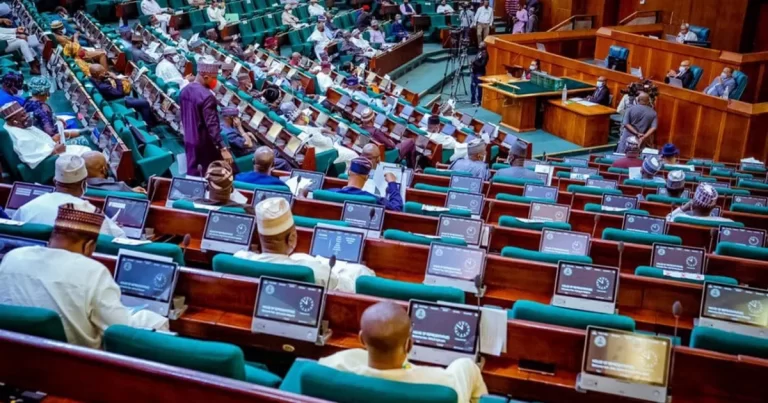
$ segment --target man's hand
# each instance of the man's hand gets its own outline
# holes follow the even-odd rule
[[[61,142],[60,141],[60,136],[59,134],[55,134],[57,135],[52,136],[52,140],[57,143]]]
[[[19,34],[24,34],[25,32],[25,28],[23,27],[17,27],[16,29],[16,33]]]
[[[0,18],[0,25],[9,26],[13,25],[12,24],[12,22],[10,19],[4,18]]]
[[[397,182],[395,175],[390,172],[386,172],[388,173],[385,173],[384,178],[387,183]]]
[[[132,188],[133,191],[136,192],[144,194],[148,193],[147,192],[145,189],[139,186],[137,187]]]
[[[56,144],[54,147],[53,154],[55,155],[59,155],[65,152],[66,152],[66,145],[62,144]]]
[[[242,129],[242,123],[239,117],[234,117],[233,120],[233,125],[238,129]]]
[[[229,149],[225,148],[224,147],[221,151],[222,159],[227,162],[230,166],[234,166],[234,162],[233,157]]]
[[[676,76],[677,73],[673,70],[670,70],[667,75],[668,77],[672,77]]]

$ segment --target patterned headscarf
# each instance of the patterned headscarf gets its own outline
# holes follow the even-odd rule
[[[28,84],[29,92],[34,96],[49,94],[51,85],[47,78],[42,76],[34,76]]]
[[[234,179],[232,168],[224,161],[213,161],[208,167],[205,177],[208,183],[209,197],[212,199],[228,199],[232,191]]]
[[[7,72],[2,78],[2,85],[6,87],[11,87],[17,89],[22,89],[24,81],[24,78],[22,74],[15,72]]]
[[[696,207],[707,208],[711,208],[715,207],[718,197],[718,193],[715,188],[710,185],[705,183],[700,183],[695,192],[693,200],[693,205]]]

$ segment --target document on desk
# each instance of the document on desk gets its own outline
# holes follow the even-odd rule
[[[592,102],[585,100],[581,100],[576,102],[577,103],[584,106],[590,107],[598,105],[597,103]]]
[[[507,351],[507,314],[506,310],[488,306],[482,306],[481,311],[480,336],[480,345],[481,353],[499,356]]]

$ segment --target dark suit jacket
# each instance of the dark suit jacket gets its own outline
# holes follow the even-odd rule
[[[602,88],[597,88],[594,93],[588,96],[586,100],[606,106],[610,106],[610,93],[607,87],[603,86]]]
[[[684,88],[689,89],[694,78],[693,74],[690,69],[689,67],[681,76],[678,72],[678,74],[676,78],[680,79]],[[665,77],[665,83],[669,83],[669,77]]]

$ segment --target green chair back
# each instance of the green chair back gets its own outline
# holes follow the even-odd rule
[[[768,339],[748,336],[707,327],[697,326],[692,331],[690,342],[690,347],[700,349],[719,352],[724,354],[737,355],[743,355],[767,359],[768,357]]]
[[[340,203],[347,201],[377,205],[377,200],[375,197],[369,196],[346,194],[327,190],[317,189],[319,190],[314,191],[312,195],[313,199],[324,201]]]
[[[592,264],[593,262],[591,257],[587,256],[550,253],[529,250],[511,246],[507,246],[502,249],[501,254],[504,257],[548,263],[556,264],[560,261],[564,260],[579,263]]]
[[[602,235],[602,239],[606,240],[647,245],[652,245],[655,243],[660,243],[678,245],[682,245],[682,239],[678,236],[659,234],[651,234],[626,230],[622,230],[615,228],[605,228]]]
[[[499,218],[498,225],[502,227],[536,230],[540,231],[544,228],[549,228],[570,231],[572,228],[570,224],[566,222],[524,222],[513,216],[504,215]]]
[[[428,285],[394,280],[371,276],[362,276],[357,278],[356,283],[356,293],[361,294],[404,301],[408,301],[414,299],[437,302],[442,301],[462,304],[465,303],[465,294],[462,290],[452,287]]]
[[[615,314],[607,314],[576,310],[548,305],[526,300],[520,300],[515,302],[512,309],[508,311],[508,319],[523,320],[581,329],[585,329],[589,326],[596,326],[634,332],[636,325],[634,319],[627,316]]]
[[[36,307],[17,306],[0,304],[0,329],[44,338],[63,342],[67,342],[66,336],[61,318],[57,312],[48,309]]]
[[[256,278],[263,276],[273,277],[310,283],[315,283],[314,273],[311,268],[302,265],[280,264],[254,261],[238,258],[231,255],[223,254],[218,254],[213,258],[212,263],[213,271],[229,274],[233,274]]]
[[[739,283],[737,279],[725,276],[709,275],[704,275],[704,280],[698,280],[691,278],[681,278],[665,276],[663,269],[647,266],[638,266],[635,270],[634,274],[637,276],[657,278],[676,281],[698,284],[703,284],[703,282],[715,282],[730,285],[738,285]]]

